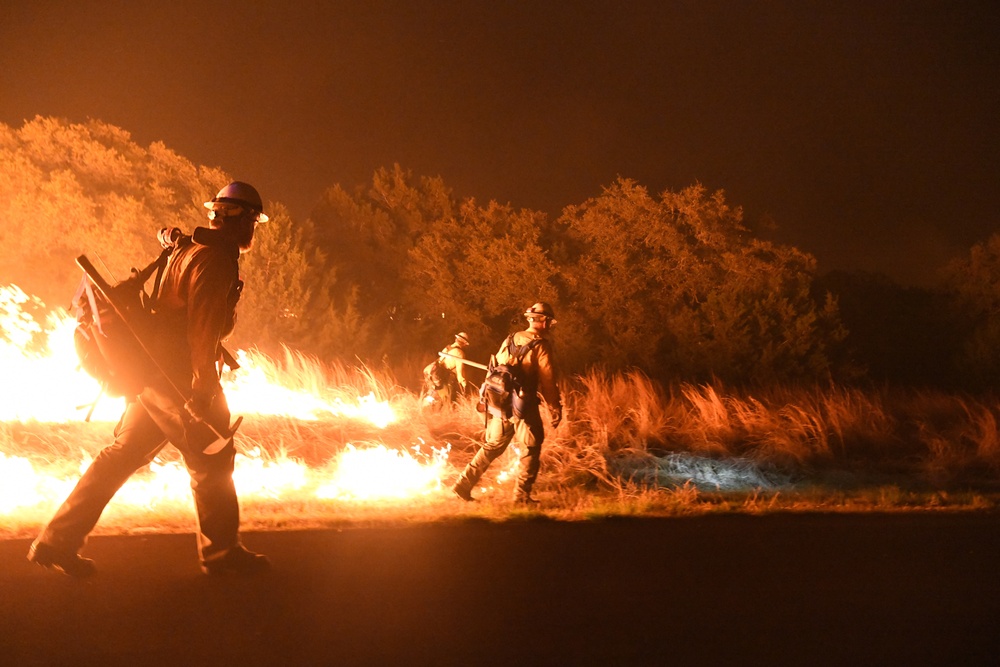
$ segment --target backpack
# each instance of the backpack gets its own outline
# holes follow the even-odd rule
[[[528,352],[541,342],[541,339],[534,339],[523,345],[519,346],[514,343],[512,334],[505,340],[508,356],[507,363],[497,365],[495,355],[491,356],[486,377],[480,389],[480,404],[487,413],[509,422],[512,416],[523,417],[522,410],[526,398],[522,396],[523,382],[523,370],[521,364]]]
[[[159,257],[142,270],[132,269],[130,277],[114,285],[107,283],[86,256],[82,255],[76,259],[85,273],[73,301],[77,323],[74,332],[74,346],[82,369],[100,383],[104,392],[113,396],[133,396],[141,393],[154,373],[154,362],[140,340],[148,340],[153,328],[151,309],[152,300],[143,287],[155,270],[157,274],[152,294],[156,295],[162,273],[172,248],[166,248]]]

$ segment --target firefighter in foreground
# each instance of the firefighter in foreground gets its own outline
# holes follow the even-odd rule
[[[435,410],[440,410],[446,406],[453,407],[459,394],[463,394],[467,391],[468,383],[464,373],[464,365],[460,360],[465,358],[464,348],[468,346],[470,342],[468,335],[464,332],[456,334],[454,342],[442,350],[440,355],[424,369],[424,405],[428,406]]]
[[[451,490],[466,502],[473,500],[471,492],[491,463],[505,451],[513,440],[521,451],[519,469],[513,501],[523,504],[534,504],[531,492],[539,471],[541,449],[544,439],[544,429],[540,409],[540,400],[544,400],[550,416],[550,425],[555,430],[562,420],[562,403],[558,386],[551,342],[548,337],[551,328],[556,322],[552,307],[547,303],[541,302],[533,305],[524,313],[528,323],[527,329],[511,334],[502,344],[495,357],[496,364],[514,367],[518,387],[512,394],[510,408],[488,409],[485,442],[461,474]]]
[[[235,323],[235,309],[242,288],[238,259],[251,247],[256,224],[267,220],[259,193],[247,183],[232,182],[207,203],[210,228],[198,227],[192,235],[179,238],[167,265],[154,309],[157,333],[154,349],[161,372],[152,375],[139,395],[130,399],[114,433],[114,443],[101,451],[29,550],[28,560],[79,579],[96,573],[94,562],[78,554],[109,501],[134,472],[151,461],[168,441],[181,452],[190,475],[197,516],[197,542],[202,570],[207,574],[256,573],[270,568],[268,557],[248,551],[239,540],[239,507],[233,479],[235,453],[230,424],[231,415],[219,380],[222,340],[230,334]]]

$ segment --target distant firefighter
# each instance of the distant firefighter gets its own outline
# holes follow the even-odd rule
[[[454,405],[459,394],[467,390],[468,384],[464,374],[464,365],[460,360],[466,357],[464,349],[471,342],[466,332],[459,332],[455,337],[455,341],[443,349],[438,357],[424,368],[423,405],[435,411]]]
[[[532,504],[536,502],[530,495],[539,470],[541,449],[544,439],[544,428],[539,406],[543,399],[550,414],[550,425],[555,430],[562,420],[562,406],[551,342],[548,337],[551,328],[556,322],[551,304],[538,302],[525,311],[528,327],[507,337],[500,346],[480,393],[487,415],[485,442],[461,474],[451,490],[466,502],[474,499],[470,493],[490,465],[514,441],[521,452],[520,466],[514,493],[514,501],[521,504]]]

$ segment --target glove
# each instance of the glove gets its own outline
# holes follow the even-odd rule
[[[204,421],[208,418],[214,399],[214,395],[210,396],[196,394],[184,404],[186,410],[194,420],[199,422]]]
[[[560,424],[562,420],[562,413],[560,409],[550,410],[550,424],[553,429],[557,429]]]

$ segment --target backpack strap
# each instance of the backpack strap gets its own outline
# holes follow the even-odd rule
[[[154,304],[158,298],[162,277],[168,260],[173,251],[174,245],[168,248],[164,248],[157,260],[153,263],[157,268],[153,288],[150,295],[150,303]]]
[[[527,353],[539,344],[542,339],[538,338],[529,341],[523,345],[517,345],[514,341],[514,337],[512,333],[507,339],[508,363],[514,362],[520,364]]]

